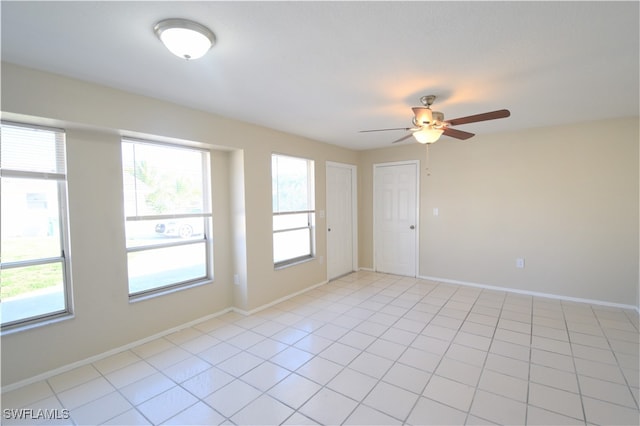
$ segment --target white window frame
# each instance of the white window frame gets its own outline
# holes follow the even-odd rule
[[[211,178],[210,150],[189,146],[133,138],[123,137],[121,143],[142,144],[161,147],[166,147],[196,151],[202,153],[202,180],[203,202],[203,213],[143,215],[125,216],[125,222],[131,222],[149,220],[169,220],[195,218],[203,218],[204,222],[203,240],[183,240],[168,241],[164,243],[127,247],[127,264],[130,253],[143,252],[158,249],[192,245],[204,244],[205,250],[205,275],[195,278],[159,286],[136,292],[131,292],[131,288],[129,283],[130,277],[128,277],[128,292],[130,301],[141,300],[158,295],[162,295],[183,289],[212,282],[214,278],[213,274],[212,213]],[[125,189],[123,186],[123,195]]]
[[[309,233],[309,254],[285,259],[279,261],[275,261],[276,243],[273,237],[274,263],[274,268],[279,269],[315,258],[315,168],[315,164],[314,160],[296,156],[276,153],[272,153],[271,159],[273,164],[273,157],[281,157],[307,161],[307,202],[309,207],[307,210],[285,211],[277,210],[276,206],[272,204],[272,214],[274,219],[279,216],[298,215],[303,214],[307,214],[307,225],[280,229],[272,229],[273,236],[279,233],[283,233],[307,229]],[[272,182],[275,172],[272,167]],[[274,190],[272,185],[272,191]]]
[[[33,266],[60,263],[62,272],[64,305],[63,309],[0,324],[0,328],[3,333],[25,329],[49,323],[56,320],[71,317],[73,313],[72,289],[71,282],[70,249],[66,165],[66,148],[65,131],[62,129],[22,123],[2,121],[0,125],[53,132],[57,134],[56,144],[62,144],[61,149],[63,153],[62,158],[63,164],[57,166],[62,169],[54,173],[0,168],[0,178],[12,178],[31,179],[43,181],[57,181],[58,207],[58,224],[60,243],[60,256],[5,262],[0,262],[0,269],[14,269]]]

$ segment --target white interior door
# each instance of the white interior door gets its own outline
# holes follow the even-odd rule
[[[357,269],[356,261],[355,218],[355,193],[356,173],[355,166],[337,163],[327,163],[327,212],[326,216],[327,232],[327,271],[328,279],[332,279],[351,272]]]
[[[416,276],[418,223],[417,214],[418,162],[403,162],[401,163],[392,163],[378,164],[374,166],[374,235],[375,267],[376,271],[408,276]]]

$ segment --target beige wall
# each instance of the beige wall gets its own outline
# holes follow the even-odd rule
[[[3,63],[2,68],[2,101],[3,119],[58,126],[67,130],[69,201],[75,318],[2,337],[2,386],[11,384],[129,343],[233,306],[248,311],[326,281],[326,266],[318,257],[326,257],[325,232],[317,231],[317,260],[275,271],[272,263],[270,157],[272,152],[303,156],[316,162],[316,209],[325,209],[325,161],[358,162],[356,152],[136,95]],[[214,211],[214,283],[135,303],[128,303],[123,208],[121,189],[120,135],[193,143],[212,149],[212,187]],[[235,273],[240,277],[240,285],[232,284]],[[324,230],[323,220],[318,220],[318,229]]]
[[[419,275],[494,286],[637,306],[638,294],[638,163],[638,118],[630,118],[475,137],[467,142],[444,138],[430,147],[429,158],[430,177],[426,172],[426,154],[424,146],[417,144],[363,152],[360,163],[360,266],[373,268],[372,168],[374,163],[417,159],[421,161],[420,196],[420,240]],[[525,269],[515,269],[515,260],[519,257],[525,258]],[[439,216],[433,216],[433,208],[438,208]]]
[[[372,175],[373,163],[414,159],[425,161],[424,147],[417,144],[357,152],[128,93],[2,63],[2,118],[67,128],[73,284],[76,311],[73,319],[2,337],[2,386],[11,384],[143,338],[232,306],[248,311],[326,281],[326,238],[324,219],[317,218],[317,260],[276,271],[272,263],[270,154],[274,152],[305,157],[315,160],[316,210],[325,210],[325,162],[333,161],[358,165],[359,231],[359,266],[373,268],[372,219]],[[421,173],[420,275],[635,305],[638,299],[638,118],[479,137],[467,142],[441,141],[431,147],[431,176]],[[121,186],[120,135],[197,143],[212,150],[212,189],[214,201],[215,283],[132,304],[128,303]],[[526,269],[515,270],[515,257],[526,257]],[[429,214],[434,206],[441,210],[438,218]],[[235,273],[241,284],[232,284]]]

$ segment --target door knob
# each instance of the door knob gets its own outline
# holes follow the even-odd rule
[[[416,229],[415,228],[414,224],[413,226],[412,224],[409,228],[412,230]]]

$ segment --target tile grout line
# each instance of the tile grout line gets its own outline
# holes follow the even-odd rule
[[[531,321],[529,331],[530,339],[528,351],[529,356],[528,359],[527,385],[526,399],[525,406],[525,419],[524,424],[528,424],[529,408],[529,400],[531,388],[531,371],[532,361],[533,343],[534,311],[535,298],[532,298],[531,309]]]
[[[426,382],[422,387],[422,389],[418,395],[418,397],[407,415],[403,420],[403,424],[407,424],[409,418],[419,402],[421,397],[428,398],[423,396],[424,392],[431,381],[437,370],[440,364],[446,353],[449,349],[453,343],[453,339],[451,339],[448,344],[446,350],[442,354],[439,361],[434,367],[434,368]],[[446,299],[447,302],[441,305],[437,311],[433,314],[431,319],[427,322],[418,335],[422,335],[422,331],[424,331],[431,322],[444,308],[453,295]],[[434,282],[435,286],[426,294],[420,299],[422,300],[432,293],[435,289],[439,287],[441,283],[436,282],[432,281],[427,282]],[[414,343],[417,338],[417,336],[413,341]],[[396,360],[394,364],[398,361]],[[405,350],[403,353],[407,351]]]
[[[342,423],[343,424],[348,420],[359,407],[364,405],[366,407],[371,408],[383,414],[396,419],[402,421],[402,420],[388,413],[385,413],[374,408],[364,404],[364,400],[370,395],[373,390],[377,386],[382,382],[385,375],[397,364],[397,360],[407,351],[411,344],[407,344],[403,352],[399,355],[397,359],[393,360],[391,364],[379,378],[375,378],[376,380],[376,384],[372,386],[372,387],[361,399],[354,408],[344,420]],[[361,349],[361,354],[365,352],[367,348],[368,348],[380,339],[387,340],[382,338],[382,333],[379,337],[378,335],[375,340],[365,347],[366,348]],[[391,324],[387,326],[385,332],[390,330],[393,326],[395,324],[403,318],[406,313],[401,316],[395,321]],[[423,300],[428,294],[432,292],[436,285],[426,294],[420,297],[420,300]],[[412,286],[404,290],[401,294],[405,294],[408,290],[416,285],[415,281]],[[399,295],[393,299],[385,304],[385,306],[392,304],[392,301],[397,299]],[[345,369],[355,361],[356,357],[345,367]],[[423,326],[422,331],[429,324],[430,320]],[[417,333],[412,341],[413,343],[420,333]],[[414,407],[412,407],[407,416],[409,416]],[[417,305],[420,302],[418,301],[411,306]],[[369,376],[367,373],[361,373],[368,376],[373,378],[373,376]],[[371,355],[377,356],[379,355],[372,354]],[[418,399],[422,395],[418,395]],[[402,278],[396,281],[396,282],[401,280]],[[395,343],[397,342],[389,341]],[[356,371],[360,372],[357,369]],[[414,405],[415,407],[415,402]],[[405,422],[406,424],[406,419]]]
[[[382,377],[392,368],[396,361],[394,361],[390,367],[383,374],[380,378],[376,378],[376,382],[366,394],[359,401],[358,400],[356,405],[340,424],[345,424],[345,423],[355,412],[359,407],[363,405],[368,407],[367,405],[364,405],[364,400],[368,397],[376,386],[382,382]],[[376,340],[375,340],[365,347],[366,348],[361,349],[361,354],[365,352],[366,352],[367,347],[368,348],[380,339],[381,339],[382,334],[379,336],[377,336]],[[389,325],[385,331],[385,333],[391,329],[393,325],[397,323],[402,317],[400,317],[395,321]],[[341,372],[345,370],[348,366],[352,364],[359,355],[358,355],[348,364],[347,364]],[[386,306],[390,305],[392,301],[388,301],[385,305]],[[389,414],[380,412],[383,414],[385,414],[391,417],[394,417]],[[396,300],[397,297],[392,300]],[[361,374],[365,374],[367,373],[363,373]],[[404,291],[403,293],[400,294],[404,294]],[[406,348],[405,351],[407,350]],[[376,354],[371,354],[374,355]],[[335,375],[334,378],[336,377]]]
[[[385,376],[392,368],[398,364],[405,365],[397,361],[402,357],[402,355],[410,348],[412,343],[415,342],[418,336],[422,335],[422,331],[430,324],[432,319],[443,309],[445,304],[443,304],[438,310],[424,325],[421,329],[412,340],[411,343],[406,344],[405,348],[402,352],[391,364],[391,365],[380,378],[378,378],[376,383],[363,399],[361,400],[356,408],[363,404],[364,399],[371,393],[376,386],[382,382]],[[424,390],[430,381],[434,373],[435,375],[435,368],[434,370],[425,384],[422,388],[421,392],[417,395],[418,397],[407,414],[404,419],[400,419],[391,415],[387,413],[382,413],[394,418],[406,424],[412,412],[422,396]],[[414,307],[423,300],[436,289],[440,284],[435,282],[431,289],[425,294],[421,295],[420,299],[411,306]],[[401,319],[405,317],[406,313],[398,318],[393,324],[388,327],[387,331],[395,324]],[[414,287],[418,282],[417,278],[412,286],[405,290],[402,294],[405,294],[409,289]],[[367,348],[371,346],[375,342],[372,342]],[[376,341],[381,338],[382,337],[377,337]],[[412,393],[415,393],[406,389],[402,388]],[[411,310],[410,308],[407,312]],[[364,350],[366,351],[366,347]],[[390,384],[394,386],[396,385]]]
[[[319,393],[325,389],[329,391],[338,393],[340,395],[352,400],[354,399],[350,397],[332,389],[327,386],[337,376],[348,368],[348,364],[340,367],[343,367],[324,384],[318,383],[311,379],[307,379],[321,386],[318,390],[307,398],[297,409],[290,406],[294,411],[285,421],[287,420],[297,413],[307,418],[309,418],[319,423],[317,420],[310,418],[308,415],[298,410],[305,405]],[[313,354],[314,356],[302,365],[297,368],[296,371],[301,368],[308,363],[313,359],[317,357],[333,362],[333,361],[327,359],[320,356],[322,351],[317,354]],[[343,423],[350,417],[357,408],[361,405],[362,401],[366,396],[360,401],[353,401],[357,402],[356,406],[348,414],[343,421]],[[339,338],[337,339],[333,339],[331,344],[324,348],[323,351],[327,349],[336,343],[339,343]],[[369,296],[366,300],[371,298],[380,293],[380,291],[373,295]],[[332,322],[326,322],[323,326],[328,324],[332,324]],[[353,327],[348,330],[352,331],[356,328]],[[339,337],[341,338],[344,337],[348,332]],[[288,406],[284,401],[279,401],[281,402]],[[295,371],[291,374],[297,374]],[[367,347],[374,343],[373,342],[367,346]],[[363,348],[360,353],[364,352]],[[372,282],[379,281],[380,280],[375,280]],[[388,325],[387,329],[391,328]],[[389,287],[387,285],[385,288]],[[355,291],[351,293],[352,295]],[[319,327],[318,329],[323,328]],[[378,336],[376,340],[379,338]],[[352,346],[346,345],[350,347]]]
[[[149,357],[157,355],[173,348],[170,348],[157,353],[148,357],[143,357],[132,351],[131,352],[138,357],[141,361],[150,366],[155,372],[144,377],[138,380],[121,387],[116,387],[105,375],[104,378],[115,387],[117,392],[131,405],[133,410],[153,425],[153,421],[144,414],[138,407],[156,397],[163,394],[176,387],[179,387],[195,397],[200,402],[200,398],[183,388],[180,383],[179,383],[167,375],[154,365],[148,362]],[[169,380],[174,384],[168,389],[164,390],[156,395],[152,396],[137,404],[132,403],[122,392],[122,389],[127,386],[132,385],[148,378],[156,374],[160,374]],[[173,414],[168,418],[163,421],[166,421],[198,403],[196,402],[181,410]],[[165,340],[175,346],[181,348],[181,345],[176,344],[164,336],[159,339]],[[116,415],[111,418],[104,421],[103,424],[130,410],[124,412]],[[176,364],[181,361],[179,361],[167,367],[167,368]],[[102,374],[95,366],[94,367]]]
[[[479,384],[485,369],[490,350],[493,343],[500,319],[502,315],[504,309],[504,305],[506,301],[506,295],[504,295],[500,307],[499,313],[496,318],[496,322],[489,347],[487,349],[486,353],[477,383],[475,387],[473,395],[466,416],[465,420],[465,424],[468,424],[471,413],[471,409],[479,388]],[[492,420],[484,419],[493,423],[495,423]]]
[[[354,413],[360,406],[371,408],[385,415],[396,419],[397,420],[401,420],[389,413],[385,413],[367,405],[364,404],[364,401],[379,384],[383,382],[384,377],[397,362],[404,352],[408,351],[409,343],[396,360],[393,360],[391,364],[379,378],[371,376],[365,373],[359,372],[376,379],[376,383],[371,388],[361,399],[347,417],[343,420],[342,424],[344,424]],[[387,326],[385,332],[376,337],[376,339],[364,348],[361,349],[361,354],[366,352],[366,349],[372,346],[376,342],[381,339],[393,343],[397,343],[383,338],[381,336],[388,331],[406,315],[406,311],[402,316],[398,317],[395,321]],[[407,288],[401,293],[385,304],[385,306],[393,305],[392,302],[398,299],[401,294],[405,294],[409,289],[416,285],[415,281],[412,286]],[[356,357],[345,367],[345,369],[355,361]],[[404,278],[399,278],[394,283],[402,280]],[[375,356],[379,356],[379,355],[368,353]],[[416,302],[412,305],[414,306],[419,302]],[[411,342],[415,341],[416,336]],[[424,296],[419,299],[424,299]],[[428,322],[423,328],[427,326]],[[386,358],[381,356],[380,356],[382,358]]]
[[[569,328],[564,304],[561,303],[563,318],[567,331],[567,335],[571,356],[571,358],[575,373],[576,377],[576,381],[578,390],[578,395],[580,399],[580,404],[582,412],[583,420],[586,425],[587,421],[587,418],[581,386],[578,370],[576,363],[572,344],[571,343],[571,337],[568,332]]]
[[[637,410],[640,408],[639,403],[635,396],[631,390],[630,384],[620,364],[619,358],[611,344],[610,339],[602,325],[602,324],[592,305],[589,305],[593,314],[596,319],[611,352],[613,356],[616,361],[616,365],[625,383],[626,387],[635,403],[636,407],[634,408]]]

